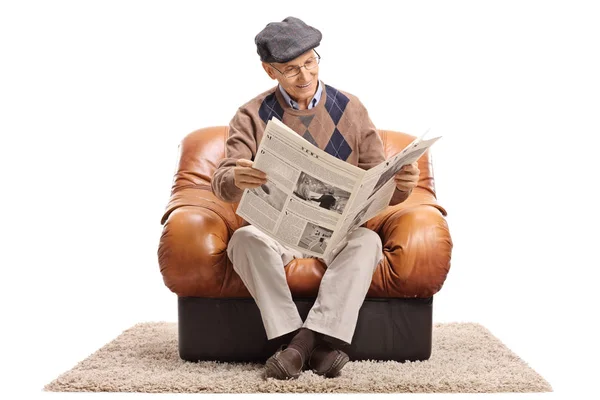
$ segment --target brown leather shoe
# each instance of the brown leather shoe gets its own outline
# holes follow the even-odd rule
[[[288,348],[287,345],[282,345],[278,351],[265,362],[266,376],[284,380],[291,379],[295,379],[299,377],[303,369],[304,361],[300,352],[293,348]]]
[[[316,374],[330,378],[338,376],[341,370],[349,360],[349,356],[343,351],[338,349],[334,349],[324,342],[314,348],[309,359],[308,364],[309,368]]]

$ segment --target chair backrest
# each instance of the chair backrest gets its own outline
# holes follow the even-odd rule
[[[176,173],[173,180],[172,193],[188,187],[210,187],[211,178],[218,164],[225,156],[225,143],[228,136],[229,126],[219,126],[217,127],[209,127],[197,130],[189,134],[182,140],[179,150],[179,159]],[[390,157],[398,153],[416,137],[400,132],[385,130],[377,130],[382,139],[386,158]],[[420,178],[418,186],[429,191],[435,197],[435,190],[432,165],[429,150],[419,160]]]

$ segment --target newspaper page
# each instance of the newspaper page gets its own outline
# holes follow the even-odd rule
[[[237,214],[269,236],[289,247],[301,251],[305,257],[311,256],[328,260],[333,251],[341,244],[349,232],[364,223],[371,215],[375,215],[389,204],[395,185],[393,170],[398,170],[405,164],[413,162],[429,147],[426,141],[417,140],[395,156],[368,171],[363,170],[333,156],[313,145],[277,119],[273,117],[267,124],[252,167],[264,171],[268,182],[254,189],[245,189],[237,209]]]
[[[396,188],[394,177],[404,165],[410,164],[420,158],[431,145],[437,141],[440,137],[435,138],[423,141],[419,138],[414,141],[399,153],[377,166],[366,171],[355,196],[352,205],[340,227],[339,232],[340,237],[334,237],[333,239],[337,245],[343,245],[349,234],[355,229],[384,210],[389,204]]]

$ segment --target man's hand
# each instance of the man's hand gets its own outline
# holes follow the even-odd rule
[[[411,164],[404,165],[394,177],[396,184],[396,188],[401,191],[408,191],[416,187],[419,179],[420,169],[419,171],[417,160]]]
[[[236,167],[233,168],[234,174],[234,182],[237,187],[241,189],[251,189],[262,185],[263,184],[267,183],[267,177],[265,173],[259,170],[252,167],[252,161],[245,159],[238,159],[236,162]]]

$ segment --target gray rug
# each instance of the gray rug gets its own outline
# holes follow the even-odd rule
[[[252,363],[187,362],[178,358],[177,323],[138,323],[43,388],[47,391],[190,393],[202,392],[209,393],[308,392],[333,393],[369,392],[376,393],[418,392],[438,393],[459,392],[547,392],[553,389],[546,381],[481,325],[473,323],[454,323],[434,324],[432,357],[424,362],[363,361],[348,363],[337,378],[327,379],[305,370],[298,380],[282,381],[264,377],[264,365]]]

